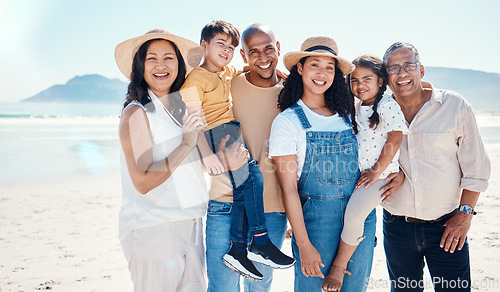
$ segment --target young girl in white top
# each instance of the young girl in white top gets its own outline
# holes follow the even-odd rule
[[[358,131],[357,135],[359,152],[359,167],[362,173],[356,184],[356,188],[351,197],[346,208],[344,220],[344,225],[338,252],[333,263],[328,276],[324,280],[322,288],[326,291],[340,291],[347,264],[360,242],[364,239],[363,235],[364,223],[367,216],[377,205],[384,201],[383,193],[380,189],[386,184],[388,175],[399,171],[399,148],[404,132],[408,131],[404,117],[398,104],[391,96],[384,95],[387,85],[387,78],[382,68],[382,60],[373,55],[364,55],[354,60],[355,70],[347,76],[347,81],[350,85],[350,90],[356,98],[356,121],[358,125]]]

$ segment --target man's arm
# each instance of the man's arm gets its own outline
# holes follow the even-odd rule
[[[250,71],[250,67],[247,65],[246,65],[242,67],[235,67],[236,71],[235,75],[241,75],[239,74],[245,73],[249,71]]]
[[[467,234],[471,226],[471,222],[474,214],[465,214],[459,210],[454,217],[449,219],[444,225],[446,228],[443,234],[441,239],[440,246],[442,248],[447,252],[453,253],[457,247],[460,251],[464,245]],[[464,205],[465,204],[475,208],[478,198],[480,193],[463,189],[460,205]]]
[[[474,208],[476,205],[480,192],[484,192],[488,185],[488,180],[490,176],[491,165],[483,144],[473,111],[469,104],[465,104],[460,111],[462,126],[458,128],[460,134],[458,141],[459,146],[457,154],[458,161],[462,170],[461,186],[463,190],[460,202],[461,205],[466,204]],[[465,242],[466,237],[471,225],[473,215],[458,211],[456,215],[448,220],[445,224],[446,228],[441,239],[440,246],[447,252],[453,253],[457,247],[461,250]]]

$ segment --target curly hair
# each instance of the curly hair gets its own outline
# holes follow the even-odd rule
[[[354,131],[357,133],[357,125],[355,121],[355,114],[354,97],[349,92],[346,81],[341,70],[338,67],[336,59],[335,61],[335,75],[332,85],[325,91],[324,95],[326,107],[343,118],[346,123],[353,126]],[[292,67],[289,75],[285,81],[283,87],[278,96],[278,110],[283,111],[298,101],[303,96],[303,84],[302,77],[297,70],[297,65]],[[307,57],[304,57],[299,61],[303,66]]]
[[[165,39],[159,39],[153,39],[146,42],[140,47],[134,57],[132,65],[132,71],[126,97],[124,104],[124,108],[133,101],[137,101],[143,105],[149,111],[154,111],[148,92],[149,87],[144,78],[144,64],[148,48],[152,42]],[[186,70],[186,66],[183,58],[177,46],[173,42],[166,40],[173,46],[178,62],[178,71],[177,76],[170,88],[168,97],[169,99],[169,110],[177,121],[182,124],[182,119],[186,111],[186,106],[182,99],[179,91],[185,80]]]
[[[382,86],[380,87],[373,105],[373,114],[369,118],[370,124],[370,128],[375,129],[380,122],[380,118],[379,114],[377,110],[378,104],[382,98],[387,88],[388,82],[388,78],[386,73],[383,69],[382,61],[379,57],[370,54],[366,54],[355,59],[352,63],[357,67],[364,67],[370,69],[376,76],[382,80]],[[347,75],[347,83],[350,84],[351,78],[352,73]],[[355,94],[351,91],[351,87],[349,85],[349,92],[353,95]]]

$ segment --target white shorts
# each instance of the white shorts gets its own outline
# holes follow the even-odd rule
[[[121,240],[121,245],[126,258],[134,287],[134,291],[197,291],[206,291],[206,272],[202,226],[202,220],[200,218],[182,221],[169,222],[136,230],[131,233]]]

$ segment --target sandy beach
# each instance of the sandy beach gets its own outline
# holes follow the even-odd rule
[[[28,291],[43,290],[66,291],[132,291],[132,286],[125,261],[117,237],[117,218],[121,202],[120,178],[117,172],[110,175],[86,176],[55,179],[54,180],[2,182],[0,188],[0,291]],[[500,144],[487,144],[487,148],[493,167],[490,185],[487,192],[481,195],[477,208],[478,214],[474,219],[469,235],[472,262],[471,269],[474,284],[473,291],[500,291],[500,228],[498,210],[500,206],[498,195],[500,188]],[[379,243],[375,250],[375,255],[369,291],[388,291],[388,279],[382,242],[381,211],[379,206],[377,235]],[[293,291],[293,269],[275,271],[275,279],[271,291]],[[290,253],[290,239],[282,246],[285,252]],[[428,281],[426,291],[433,291]]]

